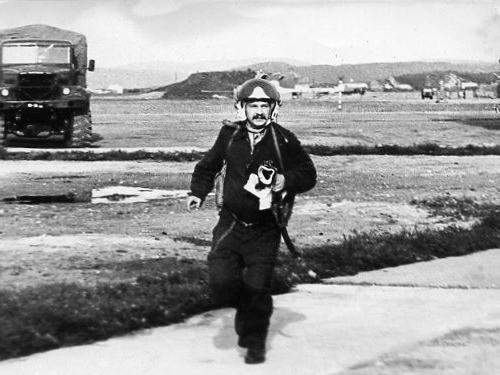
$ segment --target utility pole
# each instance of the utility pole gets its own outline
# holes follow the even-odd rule
[[[337,106],[338,111],[341,111],[342,109],[342,92],[344,89],[344,85],[342,79],[339,79],[338,88],[339,88],[338,97],[338,108]]]

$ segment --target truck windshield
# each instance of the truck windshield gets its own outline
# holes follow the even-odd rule
[[[70,46],[58,44],[47,44],[23,43],[17,44],[5,44],[2,48],[2,64],[70,64]]]

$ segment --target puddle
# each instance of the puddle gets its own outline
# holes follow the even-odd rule
[[[124,186],[110,186],[99,189],[94,189],[83,194],[76,194],[71,192],[66,194],[52,195],[22,195],[4,198],[1,200],[7,203],[32,204],[57,203],[79,203],[83,202],[100,203],[142,203],[154,200],[171,199],[184,199],[187,195],[189,190],[164,190]]]
[[[162,190],[136,187],[120,186],[111,186],[98,189],[93,189],[92,192],[91,203],[140,203],[153,200],[179,198],[183,198],[187,197],[188,190]]]

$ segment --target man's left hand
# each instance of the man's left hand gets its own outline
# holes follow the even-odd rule
[[[278,192],[279,191],[283,190],[285,185],[285,179],[284,175],[280,174],[276,174],[275,181],[272,187],[272,191]]]

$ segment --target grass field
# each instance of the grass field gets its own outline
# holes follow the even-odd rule
[[[462,100],[454,99],[441,103],[414,99],[405,101],[390,96],[386,99],[380,98],[365,99],[359,96],[347,98],[342,111],[338,111],[336,101],[314,100],[285,101],[280,111],[279,122],[297,134],[304,144],[341,145],[361,144],[368,145],[386,144],[407,145],[425,143],[435,143],[448,146],[479,145],[497,143],[500,126],[500,116],[494,112],[494,107],[499,104],[497,99],[472,99]],[[192,146],[207,147],[211,146],[223,119],[234,119],[235,112],[231,100],[185,101],[170,101],[160,100],[148,101],[102,100],[97,99],[92,102],[94,130],[105,138],[97,144],[103,147],[127,147]]]

